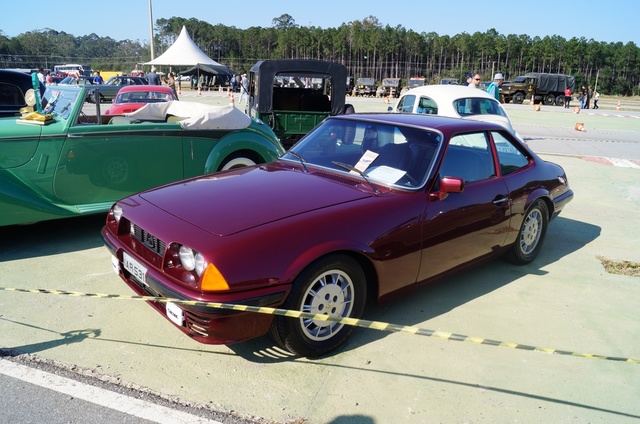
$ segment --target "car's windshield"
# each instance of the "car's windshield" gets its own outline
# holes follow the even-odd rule
[[[292,148],[290,153],[285,154],[282,158],[298,162],[303,160],[306,167],[314,165],[357,176],[358,172],[348,170],[349,166],[360,170],[371,182],[411,189],[420,187],[426,182],[433,160],[442,140],[442,136],[439,132],[383,123],[353,120],[328,119]]]
[[[70,89],[57,86],[48,86],[43,98],[43,113],[51,114],[55,117],[60,117],[66,120],[71,112],[79,94],[80,90],[74,88]]]

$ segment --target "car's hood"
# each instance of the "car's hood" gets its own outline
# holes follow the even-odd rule
[[[213,234],[228,235],[277,220],[342,203],[353,201],[372,196],[366,187],[345,178],[343,184],[339,178],[327,178],[328,174],[312,171],[308,173],[301,170],[280,166],[276,163],[257,167],[248,167],[200,177],[141,193],[140,196],[146,201],[174,216]]]

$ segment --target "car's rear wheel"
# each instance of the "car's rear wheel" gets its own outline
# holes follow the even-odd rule
[[[237,168],[248,166],[252,166],[258,164],[258,160],[251,155],[242,153],[237,153],[232,155],[225,159],[220,167],[219,171],[222,171]]]
[[[509,252],[508,258],[513,262],[519,264],[526,264],[534,260],[540,251],[547,231],[549,214],[547,205],[544,201],[539,199],[534,202],[526,212],[525,217],[518,234],[516,241]]]
[[[295,280],[290,294],[282,307],[320,315],[330,315],[345,318],[359,318],[364,310],[366,295],[366,285],[364,272],[355,260],[345,255],[333,255],[321,259],[306,268]],[[338,322],[306,318],[295,318],[276,316],[270,330],[272,337],[283,347],[296,354],[307,357],[319,356],[335,349],[345,342],[355,327]]]

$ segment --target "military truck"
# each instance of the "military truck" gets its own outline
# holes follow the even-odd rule
[[[347,72],[346,67],[342,64],[318,60],[304,60],[284,59],[282,60],[262,60],[251,66],[249,78],[249,101],[247,113],[253,118],[260,119],[271,127],[286,149],[290,148],[296,141],[307,133],[328,116],[354,112],[353,106],[345,103],[346,94]]]
[[[375,96],[376,92],[376,87],[374,78],[366,78],[362,77],[357,79],[356,84],[354,90],[354,96]]]
[[[382,83],[379,97],[392,97],[397,98],[400,96],[401,86],[401,78],[386,78],[382,80]]]
[[[526,100],[531,101],[533,96],[534,103],[538,104],[564,106],[564,91],[568,86],[574,93],[575,85],[575,79],[572,75],[543,73],[533,73],[533,72],[514,78],[512,81],[503,83],[500,89],[500,94],[503,96],[505,103],[514,102],[512,103],[519,104]]]

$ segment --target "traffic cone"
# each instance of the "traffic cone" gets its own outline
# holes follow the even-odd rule
[[[575,128],[575,130],[583,132],[586,132],[586,128],[584,127],[584,123],[578,122],[580,123],[576,123]]]
[[[574,113],[579,114],[580,112],[580,108],[579,106],[575,106],[574,109]]]
[[[621,110],[621,105],[620,100],[618,100],[616,110],[619,111]]]

